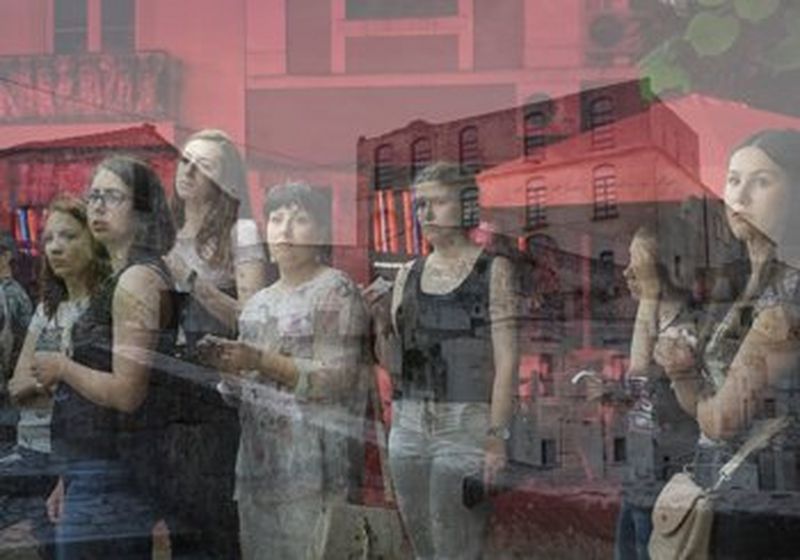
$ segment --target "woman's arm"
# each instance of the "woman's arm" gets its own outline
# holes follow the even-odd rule
[[[60,380],[68,384],[80,394],[97,405],[125,412],[134,412],[146,398],[152,358],[161,324],[162,299],[169,289],[160,275],[147,266],[133,266],[123,273],[115,291],[113,301],[113,351],[111,372],[98,371],[68,359],[61,354],[49,352],[36,353],[34,361],[37,374],[46,386]]]
[[[509,260],[503,257],[496,257],[493,261],[490,285],[490,310],[492,343],[494,358],[494,380],[490,408],[490,430],[506,430],[510,429],[515,378],[519,363],[518,338],[517,332],[518,296],[514,278],[513,268]],[[505,463],[506,459],[505,441],[498,437],[487,434],[487,444],[486,479],[490,480]]]
[[[741,345],[729,368],[724,382],[714,395],[707,397],[702,394],[700,381],[693,371],[672,374],[679,400],[686,410],[695,416],[702,431],[711,438],[726,439],[734,436],[747,428],[754,414],[761,410],[766,389],[782,377],[795,371],[800,361],[800,347],[785,308],[773,307],[760,312]]]
[[[35,349],[41,330],[41,326],[38,320],[39,314],[37,309],[37,314],[31,323],[24,340],[13,375],[8,384],[9,395],[13,403],[17,405],[24,404],[28,401],[37,397],[44,397],[45,393],[42,387],[33,375],[32,366]]]
[[[305,358],[285,355],[272,351],[267,351],[249,342],[226,340],[218,337],[206,336],[201,343],[201,348],[212,363],[223,371],[234,372],[251,370],[295,392],[299,399],[303,400],[336,402],[355,386],[363,358],[364,342],[366,334],[366,311],[357,289],[353,286],[341,285],[321,301],[313,313],[314,336],[312,358]]]

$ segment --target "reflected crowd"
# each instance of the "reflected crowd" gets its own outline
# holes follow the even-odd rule
[[[27,499],[28,509],[3,512],[3,526],[27,521],[40,559],[153,559],[168,549],[172,558],[316,559],[327,558],[470,559],[504,557],[503,523],[518,524],[506,534],[542,531],[541,526],[496,516],[499,503],[547,489],[556,510],[547,443],[525,439],[520,332],[550,304],[542,267],[546,262],[475,234],[485,224],[474,216],[479,187],[474,172],[457,163],[435,162],[417,171],[412,182],[413,211],[426,253],[363,285],[332,265],[334,211],[325,191],[291,179],[265,190],[261,209],[252,208],[243,157],[226,132],[208,129],[190,135],[181,148],[171,189],[146,162],[122,153],[104,158],[93,171],[82,197],[60,193],[49,203],[43,224],[38,290],[32,299],[14,276],[17,243],[10,233],[0,235],[0,500]],[[582,404],[625,419],[618,450],[622,476],[611,484],[616,527],[610,529],[614,559],[725,558],[800,558],[800,230],[793,221],[800,213],[800,130],[770,129],[755,132],[729,153],[723,203],[727,227],[745,256],[736,270],[704,278],[705,290],[677,278],[668,255],[670,227],[641,226],[631,237],[624,278],[635,308],[622,375],[610,375],[594,362],[574,363],[572,384]],[[547,460],[533,461],[519,449],[534,445]]]

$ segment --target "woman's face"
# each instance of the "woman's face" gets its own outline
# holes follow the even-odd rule
[[[45,256],[54,274],[61,279],[73,278],[79,278],[85,274],[89,268],[93,258],[91,235],[86,227],[68,212],[56,211],[49,216],[45,225],[43,237]]]
[[[223,152],[219,144],[208,139],[196,139],[187,143],[180,158],[176,172],[176,194],[184,201],[197,201],[201,202],[209,200],[217,188],[216,184],[219,184],[221,175]]]
[[[765,236],[775,243],[780,242],[783,238],[789,211],[792,205],[792,186],[786,173],[759,148],[750,146],[739,150],[731,157],[724,194],[727,219],[734,235],[738,240],[747,241],[760,236]]]
[[[320,229],[313,216],[305,209],[295,204],[278,207],[269,213],[266,220],[266,237],[271,256],[280,267],[303,265],[316,261],[322,241]]]
[[[643,292],[657,293],[659,286],[659,280],[656,260],[653,256],[652,252],[648,250],[647,243],[637,236],[632,241],[629,249],[630,255],[630,260],[627,267],[623,270],[623,275],[627,283],[629,291],[634,299],[641,299]]]
[[[133,209],[132,192],[119,176],[107,169],[101,168],[96,174],[87,194],[87,212],[90,230],[93,236],[106,247],[113,246],[132,240],[135,232],[135,218]]]
[[[445,185],[437,181],[419,183],[415,188],[416,216],[420,224],[423,234],[428,241],[434,243],[442,237],[462,232],[462,206],[460,194],[460,189]]]

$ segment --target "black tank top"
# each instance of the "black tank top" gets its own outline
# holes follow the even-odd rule
[[[421,290],[421,278],[425,259],[418,259],[409,271],[397,317],[402,349],[402,366],[401,377],[396,397],[411,399],[428,399],[444,402],[490,402],[494,375],[494,365],[489,308],[492,257],[483,252],[478,258],[469,274],[457,288],[445,294],[427,294]]]
[[[55,452],[68,461],[91,459],[118,459],[120,454],[120,436],[124,433],[148,431],[160,421],[162,414],[168,406],[163,402],[166,396],[159,388],[162,384],[155,367],[152,372],[147,396],[144,403],[132,414],[125,414],[108,407],[98,405],[85,398],[66,383],[59,383],[54,397],[52,431],[53,447]],[[100,372],[111,372],[113,365],[113,299],[119,278],[125,269],[111,276],[91,299],[88,309],[75,324],[72,331],[73,351],[72,360]],[[172,296],[163,300],[162,321],[156,351],[163,354],[169,353],[174,346],[176,327],[174,318]],[[167,286],[173,285],[168,270],[160,258],[138,263],[152,268],[164,279]]]

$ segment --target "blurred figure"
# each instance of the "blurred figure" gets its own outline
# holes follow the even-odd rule
[[[196,343],[206,334],[235,339],[238,316],[245,302],[265,285],[266,258],[256,224],[252,219],[237,219],[242,211],[249,214],[248,191],[245,166],[233,141],[223,131],[208,129],[191,135],[184,145],[176,172],[172,208],[178,230],[175,244],[165,257],[181,297],[178,357],[190,363],[197,364]],[[223,556],[231,558],[238,546],[237,512],[233,499],[235,461],[239,426],[236,410],[223,402],[215,388],[219,376],[209,376],[206,368],[192,368],[189,380],[172,375],[170,392],[177,395],[162,453],[171,457],[166,469],[165,499],[195,524],[200,542],[182,544],[180,538],[173,538],[172,552],[180,555],[185,547],[204,548],[212,557]]]
[[[279,271],[279,281],[255,294],[246,304],[239,321],[239,341],[210,336],[200,343],[208,360],[221,370],[230,373],[219,386],[225,397],[239,406],[241,433],[236,471],[236,498],[238,505],[243,558],[250,560],[270,558],[303,559],[327,503],[345,500],[362,455],[359,451],[366,404],[366,353],[367,316],[358,288],[345,274],[322,263],[321,255],[330,238],[329,212],[322,195],[304,183],[288,183],[271,188],[266,197],[264,208],[268,249]]]
[[[43,231],[43,260],[40,280],[41,300],[30,323],[13,377],[9,383],[9,395],[21,414],[17,428],[17,441],[12,453],[3,457],[1,476],[16,484],[15,494],[42,497],[41,517],[33,519],[35,536],[44,547],[52,544],[52,529],[45,512],[44,501],[52,487],[49,475],[55,468],[50,459],[51,451],[50,431],[52,396],[33,376],[32,364],[35,351],[54,351],[68,355],[72,353],[71,327],[88,307],[90,297],[108,275],[109,269],[107,256],[104,249],[92,239],[87,220],[85,204],[79,199],[60,195],[48,205],[48,218]],[[3,516],[3,526],[19,520]]]
[[[32,311],[32,304],[25,290],[13,277],[13,262],[16,256],[17,249],[15,241],[11,234],[5,231],[0,231],[0,444],[13,441],[15,437],[14,432],[18,417],[16,409],[10,404],[8,382],[11,377],[25,338]]]
[[[453,164],[435,163],[422,170],[415,179],[416,216],[433,253],[409,263],[399,271],[393,289],[390,310],[381,311],[379,301],[373,303],[378,335],[378,353],[384,366],[395,374],[392,428],[389,439],[389,458],[398,504],[417,558],[449,558],[470,559],[481,558],[489,510],[487,502],[470,508],[464,505],[465,478],[481,480],[486,491],[506,464],[506,448],[510,435],[513,384],[518,362],[516,323],[516,297],[511,262],[503,257],[489,255],[469,239],[463,203],[477,188],[472,177]],[[390,356],[400,354],[394,363]]]
[[[91,235],[109,252],[112,274],[91,298],[88,309],[72,327],[72,357],[57,351],[36,351],[32,363],[33,377],[48,390],[55,390],[52,429],[53,450],[66,462],[64,473],[48,501],[49,514],[57,522],[56,553],[57,559],[100,558],[149,558],[152,550],[150,534],[157,517],[150,499],[136,487],[136,481],[157,479],[160,474],[152,471],[150,448],[160,429],[151,369],[155,351],[166,353],[173,347],[175,332],[173,307],[170,296],[171,278],[161,257],[174,242],[174,230],[161,183],[150,166],[131,158],[115,155],[98,164],[86,195]]]
[[[675,286],[670,277],[657,233],[648,226],[638,229],[630,245],[630,261],[623,273],[632,296],[638,303],[630,351],[630,367],[622,383],[602,381],[596,376],[587,377],[588,394],[627,409],[626,455],[628,464],[623,480],[622,502],[616,528],[614,556],[616,560],[645,560],[649,558],[647,547],[652,530],[651,513],[657,496],[670,477],[691,461],[698,434],[695,420],[681,409],[670,387],[671,381],[653,360],[655,343],[662,338],[679,338],[691,346],[697,346],[697,331],[695,315],[690,306],[690,293]]]
[[[187,354],[191,355],[198,340],[207,333],[234,338],[239,313],[246,300],[265,285],[265,257],[255,224],[252,220],[238,219],[241,203],[248,195],[245,168],[237,148],[224,132],[208,129],[192,134],[185,143],[176,172],[172,207],[177,228],[176,242],[165,258],[181,290],[190,296],[182,318],[182,331],[186,338]]]
[[[669,375],[681,406],[696,419],[702,432],[694,463],[694,478],[701,486],[710,487],[720,479],[720,468],[732,457],[746,439],[769,418],[787,416],[789,424],[767,448],[754,454],[724,483],[716,500],[711,554],[718,558],[797,557],[800,546],[800,518],[790,504],[796,504],[800,482],[796,471],[800,460],[800,400],[796,397],[800,376],[800,229],[793,221],[800,211],[800,132],[793,130],[763,130],[744,141],[730,156],[725,192],[727,220],[734,236],[745,244],[751,270],[747,285],[721,321],[714,325],[700,353],[678,338],[658,340],[654,357]],[[785,499],[770,498],[773,491],[784,492]]]

